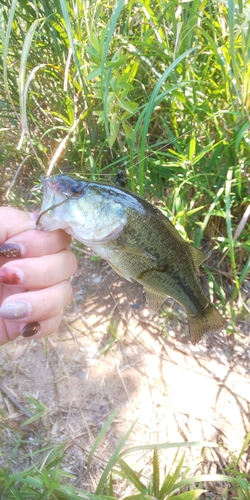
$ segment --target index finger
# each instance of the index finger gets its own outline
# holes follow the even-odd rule
[[[71,241],[71,236],[62,230],[58,230],[51,232],[44,232],[36,230],[22,232],[6,241],[6,244],[11,246],[12,244],[17,245],[20,249],[20,253],[19,257],[38,257],[44,255],[54,254],[66,248],[70,245]]]

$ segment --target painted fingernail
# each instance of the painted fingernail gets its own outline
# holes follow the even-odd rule
[[[19,284],[23,282],[23,274],[22,270],[5,267],[1,267],[3,268],[0,268],[0,283],[8,285],[14,285]]]
[[[3,303],[3,304],[0,309],[0,316],[6,319],[12,320],[17,319],[23,318],[29,315],[31,311],[31,304],[26,301],[8,301],[10,302]]]
[[[34,323],[27,324],[22,330],[21,335],[24,337],[30,337],[34,335],[40,331],[41,329],[41,325],[37,322],[32,322]]]
[[[20,245],[12,243],[8,243],[10,244],[4,244],[0,246],[0,256],[3,257],[12,259],[19,258],[23,255],[21,255],[21,250]]]

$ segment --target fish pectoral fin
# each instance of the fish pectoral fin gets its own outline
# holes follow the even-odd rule
[[[146,299],[150,313],[152,314],[156,313],[159,308],[163,303],[166,299],[167,297],[147,289],[146,290]]]
[[[131,278],[118,268],[115,266],[110,262],[108,262],[109,264],[116,273],[127,280],[131,282],[132,282]]]
[[[196,269],[198,269],[201,264],[208,258],[208,255],[204,252],[191,245],[189,246],[190,250],[195,266]]]
[[[122,240],[122,238],[119,238],[115,240],[114,245],[114,249],[118,251],[122,251],[131,254],[149,258],[150,259],[154,261],[158,259],[143,249],[135,245],[128,242]]]

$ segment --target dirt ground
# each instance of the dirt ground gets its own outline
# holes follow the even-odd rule
[[[115,274],[105,262],[92,261],[88,256],[83,256],[78,270],[72,282],[74,289],[74,302],[66,309],[59,331],[47,339],[33,340],[19,339],[1,350],[0,365],[1,383],[19,404],[27,407],[26,395],[33,396],[47,406],[48,412],[41,422],[42,436],[53,442],[67,442],[67,456],[63,465],[76,476],[75,485],[82,488],[95,488],[105,463],[133,422],[138,419],[125,447],[144,444],[207,441],[218,443],[219,447],[205,453],[198,447],[187,450],[187,459],[191,474],[202,472],[220,472],[227,465],[230,453],[239,453],[250,426],[250,318],[240,319],[237,326],[238,335],[226,337],[224,332],[214,336],[206,337],[196,348],[190,343],[185,315],[182,309],[172,300],[167,301],[162,311],[149,322],[142,311],[145,298],[141,286],[124,280]],[[91,469],[91,474],[87,474],[87,458],[93,442],[114,408],[119,409],[116,417],[99,447]],[[2,393],[0,407],[12,422],[18,425],[27,418],[9,399],[7,395]],[[136,454],[125,457],[134,470],[150,471],[152,455]],[[168,450],[161,457],[162,474],[172,461],[176,450]],[[248,450],[241,459],[250,474]],[[0,466],[4,466],[8,457],[4,451],[0,456]]]

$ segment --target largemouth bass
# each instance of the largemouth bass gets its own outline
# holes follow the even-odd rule
[[[225,323],[224,319],[204,294],[196,276],[196,272],[200,264],[207,258],[206,254],[192,246],[184,240],[166,216],[157,208],[139,196],[126,190],[108,185],[92,182],[75,180],[63,175],[59,175],[42,179],[43,193],[43,200],[41,210],[37,222],[37,229],[45,231],[52,231],[60,228],[70,234],[108,262],[117,273],[128,280],[134,279],[144,286],[150,311],[154,313],[169,296],[181,304],[185,310],[188,318],[189,330],[192,343],[196,344],[205,333],[221,330]]]

